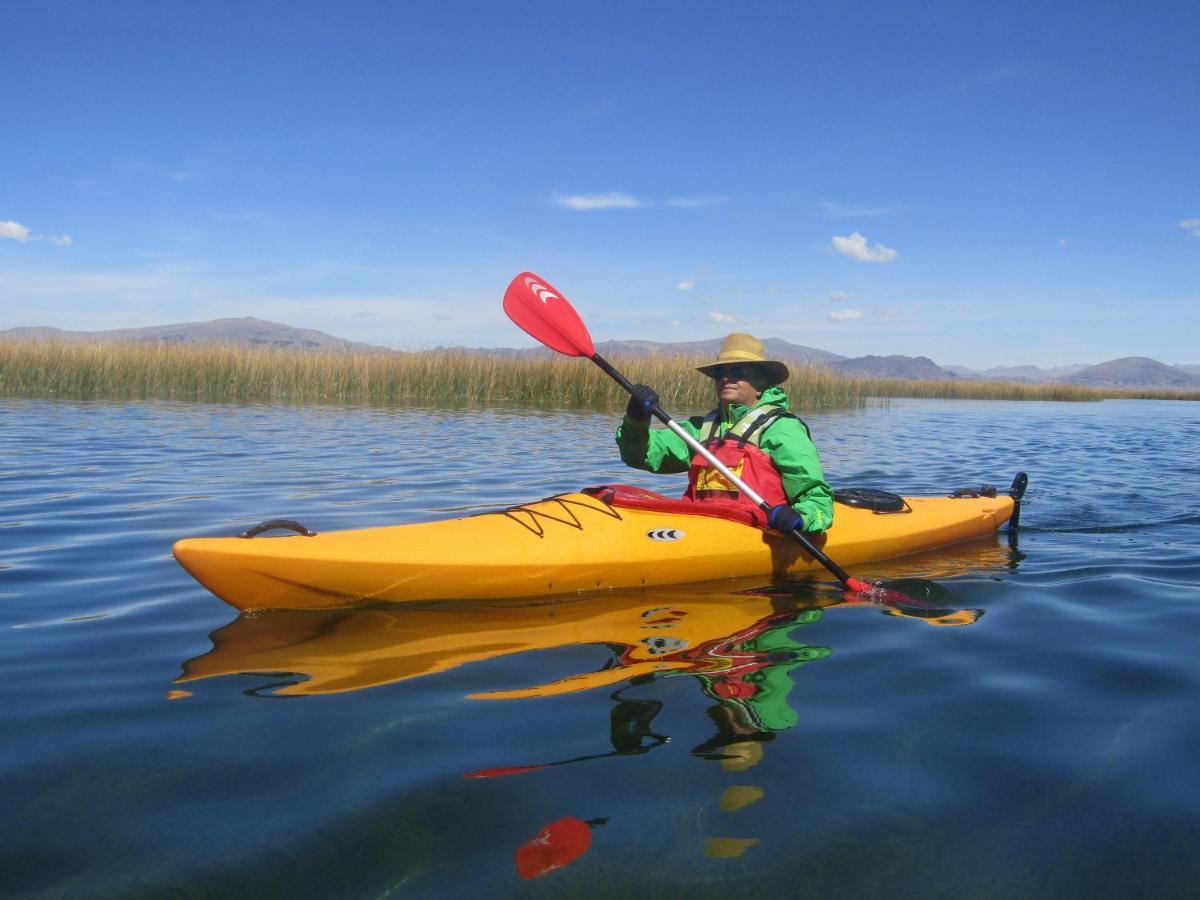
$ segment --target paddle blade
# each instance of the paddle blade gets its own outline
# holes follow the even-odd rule
[[[589,332],[577,313],[567,300],[541,277],[531,272],[522,272],[513,279],[504,294],[503,307],[510,319],[524,331],[551,349],[568,356],[592,357],[596,352]]]

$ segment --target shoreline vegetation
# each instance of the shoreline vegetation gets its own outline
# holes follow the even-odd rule
[[[560,356],[506,356],[456,350],[409,353],[365,353],[249,347],[244,345],[148,343],[107,344],[45,341],[0,341],[0,397],[84,400],[170,400],[218,403],[338,404],[380,406],[432,406],[568,408],[604,410],[625,404],[625,393],[593,364]],[[1114,399],[1200,400],[1198,392],[1104,390],[1064,384],[1027,384],[987,381],[920,381],[839,375],[821,366],[793,364],[786,388],[795,409],[861,407],[874,398],[911,398],[1083,401]],[[695,367],[710,361],[678,356],[614,358],[610,360],[632,381],[654,385],[667,409],[705,410],[714,402],[710,383],[695,373]]]

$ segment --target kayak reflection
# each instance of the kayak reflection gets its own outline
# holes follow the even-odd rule
[[[762,761],[767,744],[800,721],[789,701],[796,669],[831,657],[833,650],[809,638],[821,632],[814,628],[833,609],[873,607],[875,611],[938,626],[968,625],[978,620],[982,610],[958,608],[951,592],[933,582],[967,572],[1001,571],[1013,563],[1013,553],[992,539],[888,566],[887,577],[904,580],[903,604],[843,593],[838,585],[804,580],[752,586],[732,582],[585,596],[553,602],[454,603],[359,610],[283,610],[240,617],[212,634],[212,650],[183,664],[181,684],[224,675],[265,673],[272,679],[250,693],[283,696],[332,694],[405,681],[496,658],[577,645],[606,646],[611,656],[601,668],[542,683],[473,694],[474,699],[495,701],[554,696],[606,687],[610,701],[608,743],[562,759],[527,748],[495,767],[463,773],[467,779],[500,779],[557,767],[656,752],[671,739],[659,719],[665,705],[651,684],[664,677],[690,675],[712,702],[706,711],[712,735],[689,750],[693,756],[720,765],[725,783],[714,801],[720,814],[704,837],[703,853],[713,860],[729,860],[750,852],[760,841],[761,818],[739,812],[762,801],[767,790],[750,771]],[[591,847],[590,822],[568,815],[551,823],[515,849],[516,870],[521,879],[538,878],[573,862]]]
[[[705,690],[750,721],[781,724],[792,718],[782,710],[791,668],[829,655],[829,650],[792,642],[786,633],[819,617],[824,607],[871,604],[860,595],[846,597],[829,585],[809,582],[753,587],[726,581],[711,585],[620,592],[528,604],[513,601],[328,611],[283,610],[240,617],[211,634],[212,650],[183,664],[179,684],[218,676],[257,673],[291,676],[255,692],[283,696],[311,695],[353,691],[444,672],[471,663],[531,651],[582,644],[610,646],[615,656],[607,667],[548,683],[472,695],[482,700],[555,695],[614,685],[644,676],[683,672],[702,676]],[[888,576],[944,579],[963,572],[1003,568],[1011,562],[1010,550],[989,539],[889,565]],[[970,624],[980,611],[954,609],[945,596],[924,600],[913,590],[911,605],[878,605],[886,614],[920,618],[932,624]]]

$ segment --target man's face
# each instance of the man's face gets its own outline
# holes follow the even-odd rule
[[[736,403],[752,407],[761,396],[765,386],[757,386],[755,382],[761,382],[761,377],[754,366],[732,364],[718,367],[712,372],[718,398],[723,403]]]

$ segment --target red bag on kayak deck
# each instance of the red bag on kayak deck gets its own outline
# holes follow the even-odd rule
[[[594,496],[613,507],[640,509],[671,514],[700,515],[728,520],[761,528],[766,528],[765,515],[758,508],[748,503],[713,499],[698,502],[687,497],[679,499],[671,498],[643,488],[620,484],[610,484],[584,488],[583,493]]]
[[[539,834],[518,848],[515,854],[517,871],[522,879],[533,879],[569,864],[588,850],[591,843],[590,827],[584,821],[568,816],[546,825]]]

